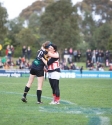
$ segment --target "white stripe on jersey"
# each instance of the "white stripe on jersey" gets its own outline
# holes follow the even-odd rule
[[[48,66],[48,70],[53,70],[59,68],[59,60],[56,61],[52,63],[52,64]]]

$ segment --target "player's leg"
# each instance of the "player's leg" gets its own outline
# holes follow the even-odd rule
[[[49,78],[49,82],[52,90],[53,101],[52,99],[51,103],[55,101],[56,96],[55,92],[55,88],[54,84],[53,79]]]
[[[54,80],[55,88],[56,99],[55,100],[58,104],[60,100],[60,93],[59,84],[59,80]]]
[[[24,91],[23,96],[21,100],[24,102],[28,102],[27,101],[26,97],[28,92],[29,91],[35,77],[35,75],[30,74],[29,80],[28,81],[24,89]]]
[[[49,82],[52,90],[53,100],[55,100],[55,95],[56,97],[55,92],[55,87],[53,83],[53,79],[49,78]]]
[[[41,101],[42,89],[43,84],[44,76],[40,77],[38,77],[38,85],[36,95],[37,93],[37,102],[38,104],[43,103]]]
[[[51,76],[53,89],[55,95],[55,99],[54,102],[56,102],[52,104],[56,104],[55,103],[59,104],[60,96],[59,83],[60,73],[58,72],[52,72]]]

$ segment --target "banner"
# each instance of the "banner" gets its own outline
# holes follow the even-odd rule
[[[60,77],[63,78],[112,78],[112,71],[83,71],[82,73],[78,70],[61,70]],[[28,70],[0,70],[0,77],[29,77],[30,73],[30,71]],[[47,76],[48,78],[48,75]]]

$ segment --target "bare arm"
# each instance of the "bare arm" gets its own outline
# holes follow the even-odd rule
[[[51,57],[55,58],[59,58],[59,53],[57,52],[58,53],[54,53],[48,52],[48,56]]]

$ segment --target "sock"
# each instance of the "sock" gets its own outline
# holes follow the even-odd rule
[[[60,100],[60,97],[56,97],[55,100],[57,102],[61,101]]]
[[[24,91],[23,97],[24,95],[25,99],[28,92],[30,89],[30,87],[29,89],[26,85]]]
[[[40,102],[41,102],[41,98],[42,90],[37,90],[37,101]]]
[[[54,93],[53,95],[53,99],[55,102],[56,98],[56,95]]]

